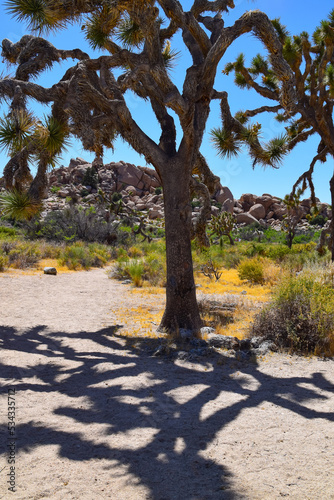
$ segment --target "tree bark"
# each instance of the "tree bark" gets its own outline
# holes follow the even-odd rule
[[[47,160],[42,158],[39,163],[37,173],[34,179],[31,184],[28,192],[31,198],[40,203],[44,197],[45,198],[47,191],[48,184],[47,171],[48,164]]]
[[[196,298],[196,291],[193,273],[193,266],[191,248],[191,215],[190,192],[190,167],[188,174],[182,161],[174,158],[164,170],[162,177],[164,199],[166,246],[167,270],[166,297],[166,308],[158,330],[180,335],[180,329],[191,330],[191,334],[195,336],[199,333],[202,323]]]

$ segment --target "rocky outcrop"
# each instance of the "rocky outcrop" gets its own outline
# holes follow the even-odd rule
[[[49,176],[49,195],[44,204],[46,211],[62,209],[69,200],[82,204],[93,204],[98,201],[102,191],[105,197],[111,196],[115,193],[119,193],[124,203],[133,210],[146,212],[149,220],[162,219],[164,215],[163,198],[160,179],[157,173],[153,168],[137,166],[122,161],[110,163],[99,167],[97,171],[85,160],[81,158],[71,159],[68,167],[63,166],[51,172]],[[219,185],[212,199],[212,213],[217,214],[221,209],[233,213],[235,201],[230,189]],[[200,210],[196,204],[199,200],[194,200],[193,217],[197,217]]]
[[[164,215],[163,196],[159,176],[153,168],[138,166],[122,161],[114,162],[100,166],[97,171],[85,160],[81,158],[71,159],[68,167],[63,166],[49,173],[49,195],[44,204],[46,211],[63,209],[69,201],[88,206],[97,203],[102,196],[111,198],[115,193],[119,193],[126,205],[136,211],[145,213],[150,220],[162,219]],[[235,213],[237,224],[249,225],[259,222],[263,227],[270,225],[278,229],[287,212],[286,206],[281,199],[270,194],[266,193],[259,195],[248,193],[243,194],[239,200],[235,200],[229,188],[219,185],[212,199],[211,215],[216,215],[221,211]],[[311,213],[312,203],[310,197],[301,201],[301,208],[304,214],[301,223],[307,225],[307,215]],[[319,214],[331,219],[330,206],[316,198]],[[200,211],[199,200],[193,199],[193,219],[197,218]]]
[[[248,193],[242,195],[240,199],[235,201],[234,204],[233,212],[236,216],[238,223],[251,224],[255,222],[259,222],[263,225],[273,225],[278,224],[280,228],[280,223],[287,214],[287,210],[286,206],[282,200],[267,193],[260,196]],[[302,220],[307,224],[307,215],[311,214],[312,202],[311,198],[307,198],[302,200],[300,205],[303,212]],[[327,218],[331,218],[331,213],[330,206],[325,203],[320,203],[320,199],[316,198],[317,206],[320,215],[322,215]]]

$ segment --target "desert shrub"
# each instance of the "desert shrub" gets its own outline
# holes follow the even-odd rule
[[[87,270],[91,267],[102,267],[109,261],[111,257],[109,249],[105,245],[94,243],[88,245],[79,241],[65,247],[64,248],[58,260],[60,265],[66,265],[70,269],[74,270],[83,269]]]
[[[8,256],[2,253],[0,253],[0,272],[4,272],[8,266],[9,262]]]
[[[119,257],[109,276],[120,280],[127,279],[131,279],[135,286],[142,286],[144,281],[148,282],[151,286],[161,286],[165,285],[166,275],[165,259],[156,253],[152,253],[140,260],[125,258],[123,256]]]
[[[285,273],[281,266],[278,265],[273,262],[269,259],[264,259],[263,261],[264,269],[264,273],[263,278],[265,283],[272,286],[276,284],[276,283],[280,281]]]
[[[263,237],[261,241],[271,243],[283,243],[286,241],[284,233],[281,231],[277,231],[271,227],[269,227],[263,231]]]
[[[22,269],[34,266],[41,258],[41,253],[38,244],[32,244],[29,242],[17,242],[10,250],[8,253],[8,261],[10,266],[17,269]]]
[[[88,249],[91,255],[92,259],[92,264],[90,264],[94,267],[103,267],[107,262],[111,260],[112,256],[112,251],[111,253],[110,248],[105,245],[97,243],[91,243],[89,244],[88,245]]]
[[[252,224],[240,227],[235,231],[233,231],[233,236],[239,240],[246,241],[261,241],[263,237],[264,232],[264,228],[262,227],[260,223],[254,222]]]
[[[162,194],[162,187],[156,187],[155,190],[155,194],[158,195]]]
[[[308,353],[312,352],[327,353],[333,349],[334,345],[334,289],[316,272],[303,273],[299,275],[287,277],[276,287],[272,301],[256,316],[252,329],[252,335],[259,336],[274,341],[280,348],[289,348],[293,351]]]
[[[87,167],[82,180],[82,185],[86,186],[90,186],[95,189],[97,188],[98,180],[98,176],[95,168],[93,167]]]
[[[131,260],[126,266],[126,270],[133,283],[135,287],[140,287],[144,284],[143,283],[144,265],[143,262],[136,260]]]
[[[246,255],[250,257],[261,256],[265,256],[267,253],[268,249],[268,245],[267,245],[263,243],[255,242],[251,242],[251,244],[249,245],[245,251]]]
[[[268,246],[266,254],[266,256],[273,260],[277,262],[281,262],[284,258],[287,255],[291,253],[291,251],[288,247],[288,246],[281,244],[275,244]]]
[[[33,239],[38,238],[42,238],[53,241],[64,242],[78,241],[79,240],[90,242],[96,242],[112,244],[119,243],[124,244],[128,238],[128,234],[119,230],[119,222],[112,220],[107,222],[97,213],[94,207],[87,209],[72,206],[60,211],[49,212],[43,220],[35,220],[27,225],[27,236]]]
[[[17,233],[16,229],[4,226],[0,226],[0,240],[4,239],[8,239],[13,238],[17,236]]]
[[[252,258],[250,259],[246,259],[241,261],[238,267],[238,275],[241,280],[247,280],[253,284],[262,284],[264,281],[264,267],[263,263],[260,259],[256,258]]]
[[[146,256],[144,262],[144,278],[153,286],[165,286],[166,280],[166,263],[165,256],[157,253],[152,253]]]
[[[59,264],[63,266],[66,265],[69,269],[73,270],[77,270],[82,268],[88,270],[93,264],[93,259],[88,247],[86,247],[82,242],[78,242],[71,245],[65,247],[59,259]]]
[[[202,318],[206,326],[217,328],[219,326],[225,326],[233,321],[235,311],[241,304],[241,300],[239,296],[230,294],[225,294],[219,297],[213,296],[202,296],[198,301],[199,310]]]
[[[131,246],[127,251],[127,255],[128,253],[129,257],[134,258],[142,257],[143,256],[143,252],[142,251],[139,247],[135,246]]]
[[[111,197],[111,201],[115,203],[116,203],[122,199],[122,194],[118,192],[114,192]]]
[[[328,218],[323,215],[319,214],[318,214],[309,220],[309,224],[312,225],[318,225],[322,227],[324,226],[328,219]]]
[[[226,252],[223,257],[223,264],[226,269],[236,269],[240,263],[240,262],[243,257],[237,252]]]

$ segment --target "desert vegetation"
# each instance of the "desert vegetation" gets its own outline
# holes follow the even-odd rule
[[[334,273],[329,248],[320,254],[316,249],[322,227],[311,225],[309,231],[295,237],[296,241],[289,248],[284,230],[276,231],[269,227],[234,225],[227,235],[221,228],[209,232],[211,247],[202,247],[195,238],[192,243],[192,250],[199,307],[203,325],[213,328],[216,334],[235,336],[240,339],[259,337],[272,341],[281,349],[287,349],[292,352],[333,355],[334,315]],[[166,285],[166,242],[160,221],[151,224],[152,241],[145,240],[138,232],[138,222],[126,218],[107,222],[98,218],[94,207],[85,210],[72,206],[62,212],[47,215],[44,219],[37,217],[25,222],[12,220],[5,216],[1,219],[0,234],[0,272],[10,272],[14,269],[35,269],[51,262],[63,270],[87,270],[93,267],[107,267],[108,276],[126,283],[131,283],[134,291],[141,290],[143,301],[153,293],[164,293]],[[145,319],[145,308],[140,311],[142,325],[146,320],[152,322],[152,317]],[[150,334],[156,337],[156,330],[149,327]],[[156,326],[159,318],[154,317]]]

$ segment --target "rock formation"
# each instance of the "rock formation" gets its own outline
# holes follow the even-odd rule
[[[116,193],[121,195],[123,203],[134,210],[146,213],[149,219],[162,219],[164,215],[163,202],[163,196],[159,177],[155,170],[147,167],[138,166],[122,161],[109,163],[102,166],[96,171],[91,164],[81,158],[71,159],[68,167],[63,166],[52,171],[49,175],[49,194],[44,203],[44,213],[53,210],[62,210],[70,201],[88,206],[96,203],[101,195],[109,197]],[[219,185],[212,199],[211,214],[216,215],[222,210],[235,214],[237,223],[247,225],[258,222],[265,227],[270,225],[278,229],[287,212],[286,206],[281,199],[267,193],[260,196],[248,193],[243,194],[239,200],[235,200],[229,188]],[[329,205],[316,198],[319,214],[331,219],[331,210]],[[306,216],[310,213],[312,205],[311,198],[301,200],[301,208],[305,212],[301,223],[308,224]],[[193,218],[197,217],[200,210],[198,200],[193,199]]]

